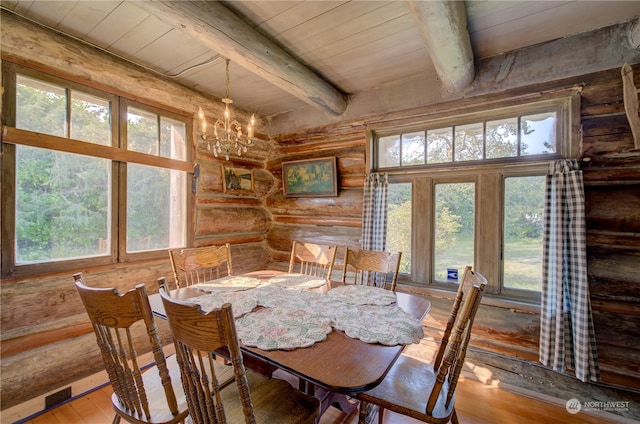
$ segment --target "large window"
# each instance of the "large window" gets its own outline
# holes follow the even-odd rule
[[[571,146],[570,123],[572,100],[564,98],[444,118],[437,117],[431,121],[414,125],[403,123],[401,128],[380,128],[373,131],[373,168],[390,174],[387,250],[402,250],[403,257],[401,281],[427,287],[455,290],[465,266],[470,265],[484,274],[489,280],[488,294],[514,299],[534,302],[539,298],[542,276],[542,247],[545,174],[549,161],[566,155]]]
[[[111,263],[163,255],[166,248],[187,246],[188,199],[187,174],[189,167],[188,118],[26,69],[7,65],[3,70],[15,83],[8,87],[4,98],[5,104],[15,104],[15,115],[5,117],[9,126],[3,145],[3,201],[3,242],[2,275],[30,274],[44,270],[68,269],[83,264]],[[13,246],[10,252],[3,246]]]

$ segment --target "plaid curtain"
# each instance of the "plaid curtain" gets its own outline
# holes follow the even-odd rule
[[[546,182],[545,220],[543,260],[543,272],[541,312],[540,357],[541,363],[559,372],[573,369],[577,378],[584,382],[589,381],[596,381],[600,380],[595,336],[587,277],[585,210],[582,173],[576,160],[558,160],[550,164]]]
[[[371,173],[366,176],[364,187],[363,211],[362,244],[362,249],[371,250],[384,251],[386,247],[387,219],[387,207],[388,177],[386,173],[382,174],[378,173]]]

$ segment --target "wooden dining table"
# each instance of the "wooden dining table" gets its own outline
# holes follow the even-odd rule
[[[277,369],[283,370],[299,378],[302,383],[300,388],[308,392],[320,391],[325,394],[326,399],[321,399],[323,406],[322,412],[334,402],[338,402],[343,410],[349,408],[345,395],[351,395],[371,389],[380,383],[403,350],[404,345],[389,346],[376,343],[368,343],[348,336],[342,331],[333,329],[324,340],[309,347],[286,350],[266,350],[241,344],[245,366],[264,375],[270,376]],[[429,312],[431,305],[429,301],[423,297],[396,291],[397,306],[418,320],[423,320]],[[181,300],[185,300],[206,294],[203,291],[189,287],[171,290],[171,297]],[[285,274],[281,271],[266,270],[247,273],[241,275],[265,281],[272,277]],[[157,317],[166,319],[161,299],[157,293],[149,296],[153,312]],[[329,280],[326,285],[320,288],[310,290],[325,293],[343,283]]]

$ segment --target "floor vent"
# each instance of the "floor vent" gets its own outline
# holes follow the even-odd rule
[[[48,409],[65,401],[71,398],[71,387],[69,386],[57,392],[45,397],[45,409]]]

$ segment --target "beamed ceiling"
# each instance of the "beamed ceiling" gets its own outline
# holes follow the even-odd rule
[[[640,16],[640,1],[477,1],[455,2],[427,1],[154,1],[23,1],[1,0],[3,14],[7,10],[181,83],[215,99],[225,97],[225,58],[230,58],[231,94],[235,106],[270,119],[284,113],[310,106],[334,118],[344,113],[354,95],[424,74],[432,74],[442,90],[452,93],[461,92],[478,77],[473,65],[479,60],[633,19]]]

